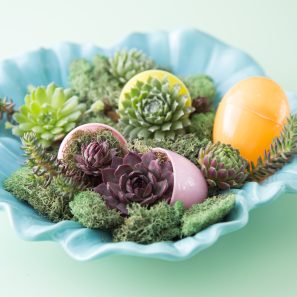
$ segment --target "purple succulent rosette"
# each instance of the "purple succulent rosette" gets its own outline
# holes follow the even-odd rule
[[[76,165],[83,173],[89,176],[96,176],[101,177],[101,172],[103,168],[109,167],[111,163],[113,158],[119,154],[116,148],[111,148],[107,141],[103,141],[99,142],[97,141],[93,141],[88,144],[82,146],[81,150],[81,154],[77,154],[75,157]]]
[[[142,155],[135,152],[130,152],[123,157],[113,157],[110,168],[102,169],[102,178],[103,182],[93,189],[98,193],[101,194],[108,207],[119,210],[124,216],[128,215],[127,205],[134,202],[139,203],[142,205],[151,205],[160,200],[170,201],[172,195],[174,179],[173,176],[173,169],[170,161],[166,160],[159,160],[154,152],[149,152]]]

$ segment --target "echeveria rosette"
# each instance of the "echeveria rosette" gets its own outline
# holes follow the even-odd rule
[[[181,87],[178,83],[171,85],[168,78],[166,77],[161,80],[150,76],[145,82],[141,81],[137,81],[134,87],[131,88],[129,92],[125,93],[123,98],[120,103],[120,107],[119,111],[121,124],[124,128],[124,134],[131,139],[136,138],[140,138],[145,139],[149,138],[162,139],[169,138],[174,139],[179,134],[183,134],[185,130],[190,124],[189,116],[193,109],[192,108],[189,102],[189,97],[180,93]]]
[[[97,176],[101,177],[101,170],[105,168],[110,166],[113,158],[118,155],[118,151],[116,148],[112,148],[108,142],[109,141],[93,141],[88,144],[81,147],[81,154],[77,154],[75,157],[76,165],[84,174],[91,176]]]
[[[122,84],[124,84],[130,80],[134,76],[138,73],[143,72],[143,71],[156,68],[157,66],[154,61],[142,52],[136,49],[126,50],[125,49],[115,53],[113,57],[109,59],[110,66],[109,70],[112,75]]]
[[[161,200],[169,202],[171,198],[173,189],[173,171],[171,163],[166,160],[160,161],[153,152],[149,152],[142,155],[134,152],[129,152],[124,158],[118,157],[113,158],[110,168],[102,169],[102,178],[103,182],[93,190],[101,195],[109,208],[119,210],[124,216],[128,215],[127,205],[134,203],[138,203],[141,205],[149,206]]]
[[[240,156],[239,151],[231,146],[231,145],[219,143],[219,142],[214,144],[210,142],[206,147],[199,150],[198,158],[198,162],[202,172],[211,190],[227,190],[231,188],[237,188],[241,187],[248,176],[248,162]]]
[[[20,107],[19,111],[14,114],[14,119],[19,124],[13,127],[13,132],[15,135],[22,136],[27,132],[34,132],[39,141],[44,147],[48,147],[53,143],[60,140],[71,130],[76,126],[85,109],[85,105],[81,103],[80,104],[77,96],[73,96],[70,90],[58,88],[53,82],[46,87],[41,87],[33,88],[25,98],[25,104]]]

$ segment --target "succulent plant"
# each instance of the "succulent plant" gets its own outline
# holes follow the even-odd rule
[[[153,69],[157,67],[154,61],[152,60],[142,52],[136,49],[126,50],[125,49],[120,51],[116,52],[112,58],[110,58],[110,71],[113,76],[123,85],[127,82],[134,76],[139,73],[143,71]]]
[[[202,203],[197,204],[193,205],[190,209],[186,210],[182,218],[182,223],[181,232],[183,237],[191,236],[195,234],[205,228],[211,225],[220,221],[231,211],[235,204],[235,195],[229,192],[225,194],[220,194],[216,196],[211,197],[207,199]]]
[[[22,136],[27,132],[34,132],[38,140],[44,147],[48,147],[53,143],[60,140],[71,130],[76,126],[85,109],[85,105],[78,102],[78,97],[72,95],[70,90],[63,90],[52,83],[45,87],[38,87],[33,89],[25,98],[25,104],[20,107],[19,111],[14,114],[14,118],[19,125],[13,127],[13,132],[15,135]]]
[[[191,116],[191,124],[189,127],[189,132],[194,133],[200,139],[205,139],[211,140],[212,138],[212,133],[214,122],[215,114],[212,112],[207,112],[205,113],[196,113]]]
[[[113,233],[113,240],[117,242],[122,241],[131,241],[143,244],[148,244],[156,242],[173,240],[179,238],[181,234],[181,221],[184,211],[183,203],[181,201],[177,201],[174,205],[169,205],[164,201],[162,201],[149,208],[146,206],[141,206],[140,204],[134,203],[128,207],[129,216],[119,228],[115,229]]]
[[[240,156],[239,151],[231,146],[231,145],[219,143],[214,143],[209,142],[209,143],[206,147],[199,150],[198,158],[198,162],[202,172],[207,181],[208,184],[211,189],[226,190],[232,188],[237,188],[241,187],[248,176],[247,168],[248,166],[248,162]]]
[[[111,147],[107,140],[103,140],[101,141],[93,141],[88,144],[82,145],[81,150],[81,154],[77,154],[75,157],[76,165],[84,174],[92,176],[96,176],[101,177],[101,170],[107,167],[109,167],[114,157],[117,156],[118,152],[116,148]]]
[[[4,114],[6,114],[6,119],[9,123],[10,122],[12,121],[12,117],[15,111],[14,108],[15,105],[12,99],[8,100],[7,98],[0,98],[0,122],[3,118]]]
[[[270,147],[269,151],[265,151],[264,158],[259,157],[257,164],[252,163],[249,169],[250,173],[249,180],[256,181],[261,181],[274,173],[281,168],[286,164],[291,161],[293,157],[297,155],[297,115],[291,115],[284,126],[280,136],[274,139]]]
[[[124,156],[124,150],[123,146],[110,130],[106,129],[102,129],[92,130],[87,127],[79,129],[77,126],[77,130],[72,134],[69,140],[65,138],[67,141],[61,145],[59,151],[62,150],[63,154],[62,161],[72,170],[78,172],[90,171],[90,176],[96,176],[96,174],[100,175],[100,167],[96,170],[92,165],[108,166],[107,163],[115,156]],[[103,156],[107,158],[103,160],[95,159]]]
[[[205,75],[193,75],[185,79],[185,83],[188,88],[193,101],[191,105],[195,108],[195,112],[198,113],[208,112],[212,110],[212,106],[216,93],[216,89],[213,80],[209,76]]]
[[[152,138],[159,139],[170,138],[174,139],[176,135],[184,133],[185,127],[189,126],[190,124],[189,116],[193,108],[188,103],[188,99],[186,96],[180,95],[180,85],[176,84],[172,87],[166,77],[162,81],[156,78],[149,77],[147,82],[137,81],[135,87],[130,90],[130,92],[124,94],[125,98],[121,101],[121,105],[119,110],[120,118],[120,122],[124,128],[124,134],[130,138]]]
[[[128,215],[127,205],[134,202],[143,205],[151,205],[161,200],[169,201],[171,197],[173,188],[173,171],[171,163],[169,161],[165,160],[160,161],[153,152],[149,152],[142,155],[134,152],[129,152],[124,158],[118,157],[114,157],[110,167],[102,170],[102,183],[93,189],[94,191],[100,194],[105,201],[108,207],[119,210],[124,215]]]

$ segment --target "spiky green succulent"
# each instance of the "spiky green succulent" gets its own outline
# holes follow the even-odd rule
[[[40,144],[47,148],[53,143],[59,141],[71,130],[77,125],[85,109],[85,105],[80,103],[77,96],[73,96],[70,90],[66,89],[58,88],[55,84],[51,83],[46,87],[37,87],[30,91],[30,93],[25,96],[25,104],[20,107],[19,111],[14,114],[14,118],[18,124],[12,128],[15,135],[22,136],[27,132],[34,132]]]
[[[197,233],[203,229],[211,225],[220,221],[231,211],[235,204],[235,195],[232,193],[228,193],[222,194],[206,199],[203,203],[193,205],[190,209],[186,210],[182,218],[182,224],[181,232],[184,237],[193,235]]]
[[[199,139],[203,139],[205,138],[209,140],[213,139],[212,138],[212,134],[214,122],[215,114],[212,112],[208,112],[206,113],[196,113],[191,116],[191,124],[189,127],[189,132],[194,133]]]
[[[189,116],[193,108],[187,103],[188,99],[186,96],[180,95],[180,84],[175,84],[172,88],[170,85],[167,78],[165,78],[161,81],[155,78],[149,77],[146,82],[138,81],[135,86],[130,92],[125,93],[119,110],[120,122],[123,127],[124,133],[128,138],[141,138],[145,139],[149,138],[162,139],[169,138],[174,139],[176,136],[184,133],[186,127],[190,125]]]
[[[198,163],[203,174],[211,190],[226,190],[232,188],[237,188],[241,187],[248,176],[247,168],[248,166],[248,162],[240,156],[239,151],[228,144],[217,143],[213,143],[209,142],[209,143],[205,148],[201,148],[198,155]]]
[[[153,69],[157,67],[154,61],[142,52],[136,49],[126,50],[125,49],[115,53],[113,57],[109,59],[110,65],[110,71],[113,76],[123,85],[127,82],[134,76],[139,73],[143,71]]]
[[[275,138],[272,143],[268,152],[266,150],[263,159],[261,156],[258,160],[257,165],[252,162],[249,169],[250,173],[249,179],[255,181],[261,181],[274,173],[281,168],[286,164],[291,161],[293,157],[297,154],[297,115],[291,115],[288,119],[279,137]]]
[[[194,75],[186,78],[185,81],[186,86],[187,86],[193,101],[192,104],[195,109],[195,112],[200,113],[208,112],[212,110],[212,106],[216,93],[216,88],[214,82],[211,77],[210,77],[206,75]]]
[[[129,216],[122,225],[113,231],[113,241],[132,241],[143,244],[147,244],[162,241],[167,241],[179,238],[180,234],[180,230],[181,218],[184,212],[183,202],[177,201],[173,207],[167,203],[163,201],[149,208],[136,203],[131,205],[128,210]]]

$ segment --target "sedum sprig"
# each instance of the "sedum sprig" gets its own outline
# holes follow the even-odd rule
[[[291,115],[288,119],[279,137],[275,138],[272,143],[270,147],[269,151],[265,151],[263,159],[261,156],[258,160],[257,165],[252,162],[249,169],[250,173],[249,180],[256,181],[261,181],[273,174],[280,169],[286,164],[291,161],[293,157],[297,154],[297,115]]]
[[[12,122],[13,118],[12,118],[15,111],[14,108],[15,105],[12,99],[8,99],[4,97],[5,98],[0,98],[0,122],[3,118],[5,113],[6,115],[6,119],[8,122]]]
[[[83,181],[83,175],[78,175],[78,173],[71,170],[57,159],[57,154],[44,148],[38,141],[38,140],[33,132],[25,133],[23,137],[21,138],[22,142],[22,147],[27,157],[27,166],[31,168],[35,176],[41,177],[44,181],[44,186],[48,186],[54,178],[59,177],[60,181],[64,179],[64,186],[69,189],[74,188],[84,188]]]

